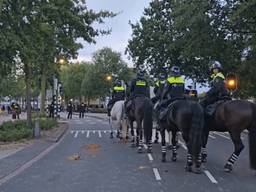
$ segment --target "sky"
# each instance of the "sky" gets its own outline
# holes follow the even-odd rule
[[[125,48],[127,47],[128,41],[131,37],[132,32],[129,22],[136,23],[140,18],[143,14],[144,8],[149,6],[150,0],[86,0],[87,5],[88,9],[92,9],[96,11],[104,10],[108,10],[116,13],[120,13],[116,17],[105,20],[105,24],[95,25],[95,27],[102,29],[111,29],[112,31],[110,35],[100,36],[96,38],[96,44],[90,44],[83,42],[83,49],[79,50],[78,59],[80,61],[91,61],[92,53],[104,47],[109,47],[118,52],[122,52],[122,58],[127,62],[129,66],[132,66],[132,61],[127,59],[127,55],[124,54]]]

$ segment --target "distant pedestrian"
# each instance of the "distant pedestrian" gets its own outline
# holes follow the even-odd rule
[[[49,116],[50,118],[54,118],[54,103],[52,100],[52,102],[49,106]]]
[[[71,101],[69,101],[67,108],[68,114],[67,118],[70,119],[72,119],[73,105]]]
[[[79,107],[79,118],[84,118],[85,108],[85,103],[84,105],[83,101]]]

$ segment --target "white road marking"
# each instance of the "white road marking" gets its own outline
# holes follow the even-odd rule
[[[215,134],[222,137],[227,139],[230,140],[230,137],[226,136],[223,134],[216,132],[213,133]]]
[[[183,142],[179,140],[178,139],[178,143],[186,150],[187,150],[187,148],[184,142]]]
[[[107,131],[106,130],[102,132],[106,133],[104,134],[106,134]]]
[[[147,154],[150,161],[153,161],[153,158],[151,154],[149,153]]]
[[[74,134],[74,138],[77,138],[79,133],[79,131],[76,131],[75,136]]]
[[[217,184],[218,182],[217,181],[213,176],[208,170],[204,170],[204,172],[208,178],[209,178],[212,183]]]
[[[73,130],[69,132],[72,134],[75,132]]]
[[[93,131],[93,134],[95,134],[95,131]]]
[[[147,149],[148,149],[147,145],[145,144],[143,144],[144,148]]]
[[[83,134],[86,132],[83,130],[80,132]]]
[[[101,138],[102,137],[101,132],[102,131],[98,131],[99,137]]]
[[[156,180],[159,181],[161,180],[161,177],[159,173],[157,168],[153,168],[153,170]]]
[[[87,131],[87,133],[86,137],[89,138],[90,131]]]
[[[210,134],[209,133],[209,137],[213,139],[216,139],[216,137]]]

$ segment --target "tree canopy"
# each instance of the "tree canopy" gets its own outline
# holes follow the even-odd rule
[[[155,0],[150,3],[149,7],[144,9],[144,13],[139,22],[131,25],[133,32],[126,51],[132,58],[136,66],[145,66],[151,74],[156,75],[166,67],[169,68],[173,65],[179,65],[185,75],[199,82],[206,82],[209,78],[209,66],[211,60],[217,60],[222,63],[225,72],[235,72],[241,77],[239,91],[240,96],[256,96],[256,87],[253,82],[254,80],[253,70],[255,66],[255,36],[255,15],[255,11],[256,1],[227,0],[223,1],[216,0],[208,1],[198,1],[188,0],[184,1],[168,0]]]

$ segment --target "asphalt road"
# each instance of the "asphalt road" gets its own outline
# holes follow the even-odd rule
[[[83,119],[76,118],[69,120],[70,128],[65,137],[55,148],[42,158],[35,162],[32,166],[25,169],[7,182],[0,186],[0,192],[74,192],[138,192],[162,192],[173,191],[184,192],[191,191],[204,192],[208,191],[235,192],[254,192],[256,189],[256,175],[249,167],[247,140],[247,135],[243,133],[243,141],[246,146],[235,165],[232,173],[225,173],[223,167],[226,161],[232,152],[233,146],[228,134],[224,133],[218,134],[212,133],[208,145],[208,162],[203,165],[203,173],[199,175],[192,173],[185,172],[184,168],[186,160],[186,151],[182,146],[178,151],[178,162],[171,162],[170,157],[170,151],[168,154],[168,160],[165,164],[161,162],[161,155],[160,144],[153,144],[153,153],[150,155],[146,153],[138,154],[135,149],[130,147],[130,143],[119,142],[115,137],[112,141],[109,137],[109,126],[107,121],[90,117]]]

